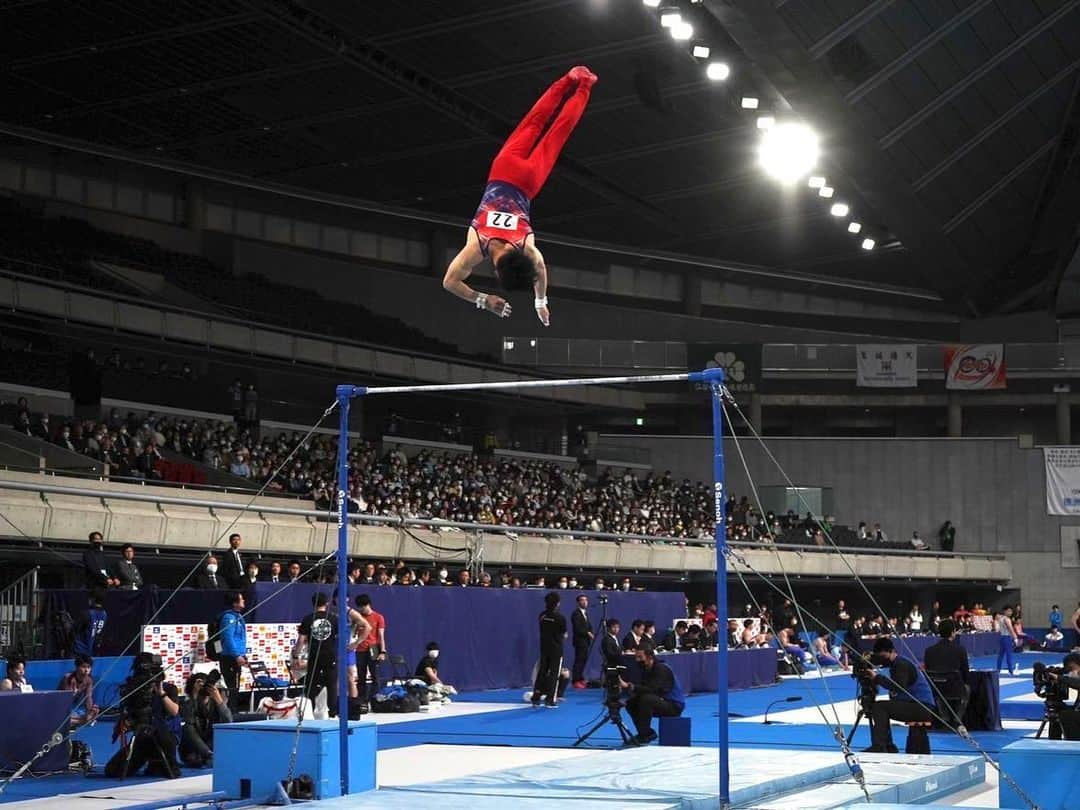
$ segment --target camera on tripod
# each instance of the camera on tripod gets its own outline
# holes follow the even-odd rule
[[[1033,682],[1033,690],[1036,695],[1050,703],[1055,703],[1060,707],[1069,700],[1069,688],[1064,681],[1062,676],[1066,674],[1062,667],[1047,666],[1040,662],[1035,662],[1032,676]]]
[[[603,682],[604,694],[604,703],[607,705],[616,704],[621,705],[621,700],[622,688],[620,683],[623,674],[627,668],[621,665],[605,667]]]

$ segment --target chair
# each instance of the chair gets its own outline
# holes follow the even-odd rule
[[[391,676],[383,682],[387,684],[402,683],[412,678],[413,674],[404,655],[396,654],[388,654],[383,666],[391,668]]]
[[[963,679],[959,671],[926,671],[926,676],[934,687],[936,704],[938,713],[953,726],[961,725],[969,703],[971,695],[971,688]]]
[[[248,666],[252,679],[252,686],[249,703],[249,712],[254,712],[256,704],[266,697],[270,697],[276,700],[289,691],[290,681],[274,678],[270,673],[264,662],[248,660]]]

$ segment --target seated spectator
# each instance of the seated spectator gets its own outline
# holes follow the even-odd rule
[[[925,550],[930,547],[920,537],[917,531],[913,531],[911,539],[911,546],[916,550]]]
[[[631,628],[622,640],[621,645],[623,653],[632,653],[637,650],[641,642],[643,634],[645,622],[641,619],[634,619],[631,624]]]
[[[100,710],[95,706],[93,697],[94,681],[92,676],[93,660],[89,655],[77,654],[74,659],[74,670],[61,677],[56,690],[71,692],[75,698],[69,720],[69,724],[71,729],[87,724],[93,724],[96,720]]]
[[[18,656],[11,656],[7,659],[5,676],[0,682],[0,691],[17,691],[29,693],[34,691],[26,676],[26,660]]]
[[[1051,627],[1049,631],[1046,635],[1042,646],[1044,650],[1053,651],[1063,651],[1064,647],[1064,636],[1060,628],[1055,625]]]
[[[840,661],[833,655],[829,645],[829,638],[830,634],[828,630],[823,628],[819,630],[813,644],[813,651],[819,667],[828,667],[833,668],[841,666]]]
[[[696,651],[703,648],[703,632],[701,626],[696,624],[689,624],[686,634],[682,638],[679,648],[682,651]]]
[[[686,635],[688,626],[687,622],[683,620],[678,620],[672,630],[667,631],[662,642],[662,648],[668,650],[675,650],[681,647],[683,639]]]
[[[443,698],[457,694],[456,689],[448,684],[444,684],[438,675],[438,660],[440,649],[437,642],[431,641],[426,646],[426,654],[419,662],[415,671],[415,677],[427,683],[430,690],[436,693]]]

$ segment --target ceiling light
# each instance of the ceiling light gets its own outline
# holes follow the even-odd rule
[[[757,118],[756,125],[758,129],[766,130],[771,128],[776,124],[774,116],[761,116]]]
[[[853,234],[857,234],[861,231],[862,227],[861,223],[856,221],[852,221],[847,228],[848,232]]]
[[[681,15],[676,11],[666,11],[661,13],[660,20],[662,27],[671,28],[682,22]]]
[[[706,75],[710,80],[719,81],[727,79],[730,74],[730,68],[725,62],[712,62],[707,66]]]
[[[831,215],[835,217],[845,217],[849,212],[849,207],[846,203],[838,202],[832,205],[830,209]]]
[[[865,238],[861,244],[862,249],[869,251],[874,249],[876,242],[871,238]]]
[[[681,21],[671,27],[670,30],[672,37],[676,40],[682,41],[689,40],[693,35],[693,28],[690,23]]]
[[[652,8],[656,8],[660,6],[661,0],[643,0],[645,6]]]
[[[796,123],[783,123],[775,126],[765,131],[758,148],[759,163],[767,174],[783,182],[793,182],[807,175],[815,166],[819,156],[819,138],[806,124]]]
[[[695,58],[705,59],[709,57],[711,52],[709,47],[704,45],[693,45],[692,54]]]
[[[812,175],[808,180],[808,187],[814,189],[818,189],[822,187],[826,184],[826,178],[822,176]]]
[[[834,189],[831,187],[826,185],[819,188],[818,192],[820,196],[827,199],[832,197],[834,193]]]
[[[759,100],[755,97],[742,97],[741,102],[741,107],[744,109],[757,109],[759,105]]]

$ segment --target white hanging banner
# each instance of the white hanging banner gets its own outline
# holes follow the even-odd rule
[[[862,387],[904,388],[917,386],[917,346],[913,344],[861,344],[856,346],[857,372],[857,386]]]
[[[1047,515],[1080,515],[1080,447],[1075,446],[1044,447],[1047,511]]]

